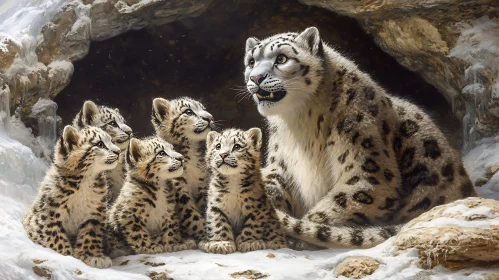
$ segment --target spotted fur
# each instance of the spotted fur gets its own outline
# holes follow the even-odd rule
[[[73,121],[73,126],[79,129],[81,129],[86,126],[92,126],[99,127],[110,135],[114,144],[123,152],[127,147],[132,131],[130,127],[125,124],[125,121],[118,109],[115,109],[104,106],[97,106],[93,101],[86,101],[81,109],[77,114]],[[107,177],[109,184],[109,204],[113,203],[119,194],[124,182],[125,174],[125,170],[124,153],[121,152],[117,167],[109,172]]]
[[[108,191],[104,172],[116,167],[118,160],[120,149],[112,143],[111,137],[98,127],[86,127],[79,131],[71,126],[66,126],[61,137],[57,143],[53,162],[40,186],[37,196],[25,215],[23,221],[23,225],[29,237],[33,242],[52,249],[63,255],[71,255],[94,267],[104,268],[111,266],[111,260],[104,254],[103,249],[107,195]]]
[[[277,249],[286,247],[286,241],[284,232],[279,223],[276,213],[266,195],[260,170],[260,154],[262,135],[260,129],[254,128],[247,131],[232,129],[225,130],[221,134],[214,132],[208,133],[206,161],[212,172],[208,194],[207,221],[207,241],[199,247],[207,252],[227,254],[237,250],[243,252],[265,249]]]
[[[246,41],[245,70],[245,81],[260,113],[267,118],[270,135],[266,167],[263,171],[267,191],[288,234],[314,244],[326,247],[370,247],[380,243],[396,233],[400,225],[437,205],[476,194],[459,156],[432,121],[422,110],[407,101],[391,96],[353,63],[322,41],[316,28],[312,27],[300,33],[283,33],[261,40],[250,38]]]
[[[193,238],[197,240],[201,240],[200,231],[204,226],[204,220],[192,219],[202,213],[206,207],[206,196],[208,181],[209,177],[204,162],[205,142],[208,132],[214,129],[214,123],[212,115],[206,111],[205,106],[198,101],[185,97],[168,101],[162,98],[157,98],[153,100],[152,123],[156,131],[156,135],[174,145],[175,150],[184,155],[184,172],[181,178],[178,179],[180,200],[180,210],[182,229],[183,235]]]
[[[196,248],[196,243],[192,240],[185,240],[181,237],[179,218],[177,212],[177,195],[175,178],[181,176],[183,172],[183,156],[175,151],[172,145],[158,137],[154,137],[142,140],[132,138],[126,152],[127,174],[123,189],[109,212],[108,219],[109,229],[111,237],[109,246],[112,251],[111,256],[115,257],[130,254],[149,254],[165,252],[170,252]]]

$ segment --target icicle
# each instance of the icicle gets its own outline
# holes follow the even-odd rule
[[[10,116],[10,90],[8,86],[9,85],[3,84],[0,88],[0,131],[2,131],[6,132],[8,128]]]

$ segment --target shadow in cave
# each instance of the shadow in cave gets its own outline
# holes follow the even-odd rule
[[[249,36],[262,38],[271,34],[288,31],[298,32],[309,26],[316,26],[320,31],[322,38],[355,62],[391,93],[411,100],[430,113],[455,147],[460,145],[460,122],[454,119],[450,107],[442,96],[435,89],[416,74],[402,67],[391,57],[382,51],[354,20],[320,8],[306,6],[296,1],[259,1],[221,1],[199,17],[177,21],[167,25],[151,27],[138,31],[131,31],[102,42],[92,42],[89,54],[83,59],[74,63],[75,71],[70,84],[55,99],[59,106],[58,113],[63,119],[64,124],[69,124],[86,99],[91,99],[99,104],[118,107],[137,136],[145,136],[153,133],[150,117],[152,99],[156,97],[173,98],[186,95],[201,100],[220,123],[222,127],[237,127],[246,128],[263,125],[263,119],[258,113],[252,101],[237,94],[244,89],[243,69],[244,43]]]

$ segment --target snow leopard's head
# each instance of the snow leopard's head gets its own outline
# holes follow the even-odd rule
[[[181,176],[183,172],[183,157],[180,153],[175,152],[172,145],[159,137],[151,137],[143,140],[132,138],[126,153],[126,159],[128,171],[133,177],[137,177],[143,180],[151,182],[160,182],[164,180]]]
[[[151,120],[157,135],[168,141],[173,142],[183,141],[188,139],[198,141],[206,140],[207,133],[215,128],[213,116],[207,111],[203,104],[193,99],[186,97],[182,97],[174,100],[168,100],[161,98],[155,98],[153,101],[153,107]]]
[[[133,130],[127,125],[126,125],[123,117],[120,113],[118,109],[104,106],[98,106],[92,101],[86,101],[83,105],[82,110],[78,113],[73,121],[73,126],[80,129],[86,126],[93,126],[101,128],[111,136],[114,143],[123,151],[127,146]]]
[[[260,154],[262,139],[262,131],[258,128],[252,128],[246,131],[235,129],[228,129],[221,132],[222,133],[212,132],[208,133],[206,145],[207,146],[206,161],[209,165],[211,169],[224,175],[228,175],[243,172],[248,169],[255,170],[260,167]]]
[[[112,139],[108,133],[97,127],[89,126],[79,130],[72,126],[68,125],[64,129],[62,134],[56,145],[54,162],[58,167],[79,172],[84,172],[88,171],[100,173],[100,172],[113,169],[117,166],[120,150],[117,146],[112,143]]]
[[[247,88],[257,105],[259,112],[264,116],[276,115],[288,111],[295,111],[315,94],[322,78],[321,74],[323,70],[322,61],[324,54],[324,46],[316,27],[310,27],[301,33],[282,33],[260,40],[252,37],[246,40],[245,70],[244,75]]]

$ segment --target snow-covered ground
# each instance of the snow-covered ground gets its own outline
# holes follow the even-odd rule
[[[368,250],[347,250],[297,251],[286,249],[274,251],[268,250],[246,253],[237,253],[229,255],[214,255],[195,250],[154,255],[138,255],[121,257],[113,260],[113,267],[106,269],[97,269],[89,267],[75,258],[60,255],[49,249],[36,245],[29,240],[21,224],[23,213],[33,198],[48,165],[46,161],[35,156],[33,150],[41,141],[37,141],[24,126],[14,119],[6,118],[0,128],[0,279],[42,279],[35,271],[41,274],[49,271],[53,279],[211,279],[246,279],[241,275],[251,275],[247,279],[330,279],[337,264],[348,256],[371,256],[382,264],[374,274],[364,279],[480,279],[485,270],[462,270],[455,273],[441,267],[426,271],[420,268],[416,251],[410,250],[394,257],[391,253],[394,249],[390,240],[379,246]],[[497,138],[485,140],[465,158],[473,176],[480,177],[489,164],[496,162],[499,158],[493,151],[497,151]],[[496,175],[494,182],[481,187],[485,196],[495,197]]]

